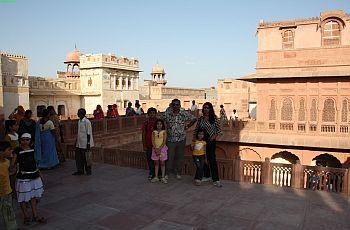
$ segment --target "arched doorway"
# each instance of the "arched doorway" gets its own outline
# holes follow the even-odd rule
[[[338,168],[342,168],[342,164],[341,163],[335,156],[325,153],[323,154],[321,154],[312,159],[316,164],[316,166],[331,167]]]
[[[63,105],[58,105],[58,116],[64,115],[63,116],[65,115],[65,106]]]
[[[299,157],[288,151],[282,151],[275,154],[271,157],[271,162],[274,163],[292,164],[295,164],[298,159],[299,161]]]
[[[239,154],[241,158],[241,160],[257,161],[261,161],[263,160],[258,152],[251,148],[244,148],[239,151]]]

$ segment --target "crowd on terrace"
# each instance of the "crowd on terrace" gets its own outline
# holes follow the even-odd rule
[[[6,229],[18,229],[12,205],[12,200],[18,200],[23,214],[23,223],[28,226],[33,222],[46,223],[46,219],[38,214],[37,206],[44,191],[41,170],[50,170],[65,162],[65,156],[61,146],[64,141],[58,116],[53,106],[49,106],[42,112],[42,116],[37,122],[33,119],[31,110],[24,110],[23,106],[19,106],[9,115],[9,120],[5,120],[6,134],[4,140],[0,141],[0,198],[1,210]],[[219,121],[214,112],[213,105],[209,102],[204,103],[202,109],[202,115],[197,119],[193,114],[198,108],[194,100],[190,111],[183,110],[179,99],[174,99],[164,113],[160,113],[154,108],[149,108],[144,122],[142,126],[142,141],[148,165],[148,179],[153,183],[160,182],[167,184],[171,176],[179,180],[182,178],[182,171],[186,142],[187,130],[196,123],[191,148],[193,152],[193,161],[196,167],[196,172],[194,176],[194,184],[198,186],[203,182],[212,181],[214,186],[222,187],[219,177],[215,151],[216,147],[216,139],[221,133]],[[86,118],[86,110],[82,108],[77,111],[78,118],[78,132],[75,145],[75,157],[77,171],[72,174],[76,176],[92,174],[91,159],[91,153],[90,148],[94,146],[92,132],[92,128],[90,120]],[[105,116],[101,106],[97,105],[93,113],[94,119],[115,118],[119,116],[117,105],[110,105]],[[133,109],[130,101],[126,110],[125,117],[145,114],[138,101]],[[32,218],[28,212],[31,205]]]

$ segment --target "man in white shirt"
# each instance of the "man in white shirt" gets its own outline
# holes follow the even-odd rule
[[[238,120],[238,115],[236,109],[233,109],[233,111],[230,118],[232,119],[230,120]]]
[[[192,101],[191,111],[193,112],[197,110],[198,108],[196,104],[195,105],[195,100]]]
[[[92,134],[92,129],[91,122],[85,117],[86,113],[85,109],[82,108],[78,110],[78,115],[79,119],[78,124],[78,130],[76,144],[75,158],[77,171],[72,174],[75,175],[84,175],[85,170],[87,175],[91,175],[91,164],[88,164],[86,156],[86,152],[90,150],[90,147],[93,147],[94,145]]]

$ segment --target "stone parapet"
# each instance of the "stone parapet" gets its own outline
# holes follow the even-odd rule
[[[322,191],[326,192],[339,193],[349,195],[349,169],[343,169],[327,167],[311,166],[302,165],[298,162],[295,164],[287,164],[271,163],[269,158],[266,158],[264,162],[258,161],[245,161],[238,158],[228,159],[217,159],[219,178],[223,180],[230,180],[244,183],[259,184],[266,184],[281,187],[288,187],[301,189]],[[92,149],[92,160],[95,162],[142,169],[147,169],[147,163],[145,155],[143,151],[139,151],[116,148],[108,148],[96,147]],[[195,166],[192,157],[187,155],[184,160],[183,171],[182,173],[186,175],[194,175],[195,171]],[[64,150],[67,157],[71,159],[75,159],[75,149],[73,145],[64,145]]]

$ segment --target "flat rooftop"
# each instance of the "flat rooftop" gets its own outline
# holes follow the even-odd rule
[[[147,179],[147,171],[104,164],[97,164],[93,166],[92,176],[74,176],[70,175],[75,171],[75,162],[70,160],[60,167],[49,171],[43,171],[45,190],[44,195],[39,204],[39,214],[47,218],[47,224],[32,224],[28,227],[22,225],[22,217],[17,202],[16,204],[17,218],[21,229],[55,229],[74,230],[78,229],[91,230],[123,229],[174,229],[269,229],[338,229],[350,229],[350,197],[333,193],[283,188],[273,186],[223,181],[223,188],[215,188],[208,181],[199,186],[193,185],[191,176],[184,176],[180,181],[170,176],[168,184],[150,183]]]

